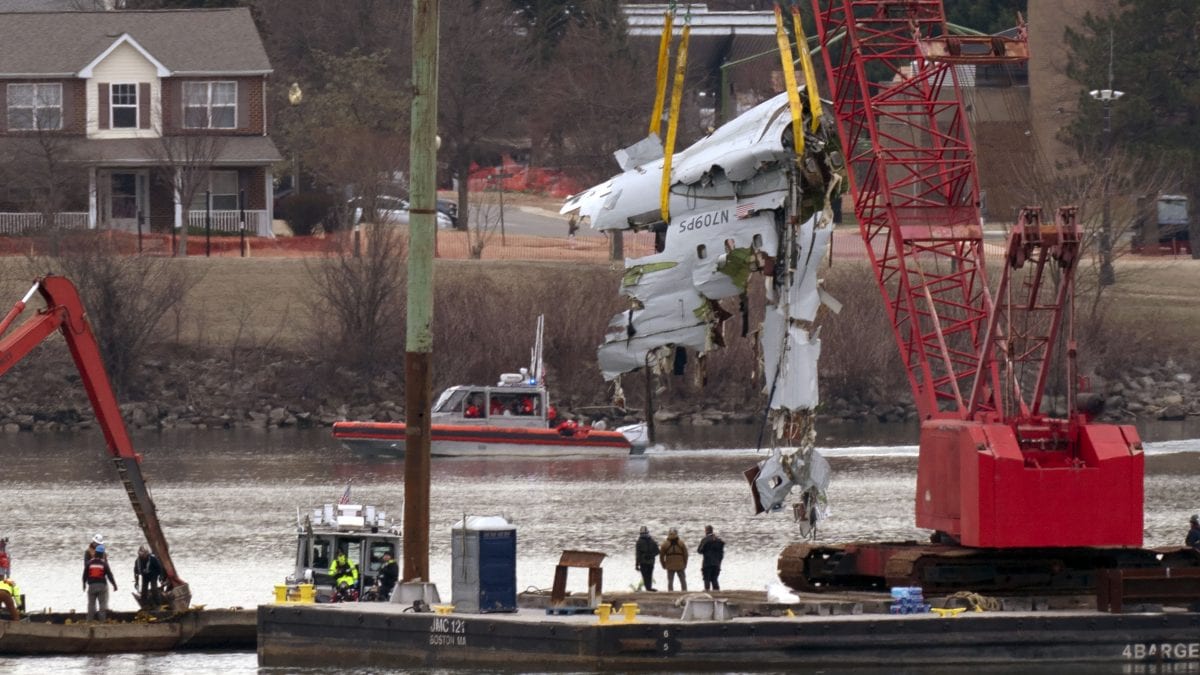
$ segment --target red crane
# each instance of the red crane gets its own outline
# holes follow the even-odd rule
[[[0,321],[0,377],[57,330],[63,336],[78,370],[117,471],[123,483],[150,549],[161,561],[167,580],[167,596],[173,610],[188,609],[191,599],[189,587],[178,575],[170,556],[167,542],[158,519],[155,506],[140,468],[141,455],[134,451],[101,357],[97,342],[88,321],[76,287],[66,278],[59,276],[45,276],[38,279],[22,299]],[[4,335],[23,310],[36,291],[45,299],[46,307],[8,334]]]
[[[1050,570],[1072,557],[1081,568],[1094,568],[1098,553],[1067,547],[1141,547],[1143,529],[1143,453],[1134,427],[1094,423],[1076,408],[1075,342],[1072,328],[1073,280],[1080,249],[1080,232],[1073,207],[1059,210],[1053,222],[1044,222],[1039,209],[1024,209],[1008,240],[1001,277],[993,295],[987,279],[975,155],[955,66],[1022,62],[1028,57],[1024,39],[954,36],[947,32],[942,0],[812,0],[839,135],[846,153],[855,211],[921,419],[915,524],[935,532],[934,541],[947,548],[879,544],[828,548],[794,545],[781,555],[780,574],[806,578],[795,586],[844,575],[920,582],[921,569],[939,554],[994,571],[1038,559]],[[1066,397],[1065,413],[1047,410],[1046,391],[1054,383]],[[986,559],[958,546],[1003,550]]]

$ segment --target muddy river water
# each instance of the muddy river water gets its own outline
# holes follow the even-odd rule
[[[518,589],[550,587],[557,558],[564,548],[606,551],[605,588],[626,588],[637,581],[632,553],[639,525],[647,525],[659,539],[673,526],[693,550],[706,524],[712,524],[728,543],[721,581],[725,588],[761,589],[774,580],[778,551],[799,536],[786,515],[753,516],[742,471],[764,456],[753,449],[756,429],[711,427],[665,435],[667,445],[642,457],[548,462],[522,459],[434,459],[432,464],[431,575],[449,599],[450,526],[464,515],[505,515],[518,527]],[[353,502],[373,504],[398,518],[403,512],[403,459],[359,457],[339,447],[324,429],[306,432],[188,432],[135,435],[178,571],[192,588],[195,604],[251,607],[271,600],[272,588],[292,570],[297,513],[336,500],[350,481]],[[5,484],[0,536],[8,537],[14,576],[28,597],[28,609],[84,610],[81,555],[93,533],[103,533],[120,590],[112,596],[113,609],[134,609],[132,566],[141,537],[126,497],[106,456],[101,435],[0,435]],[[818,536],[823,541],[921,539],[929,533],[914,528],[912,507],[916,465],[915,433],[903,427],[829,429],[821,443],[835,471],[829,494],[831,511]],[[1181,545],[1190,513],[1200,511],[1200,439],[1200,429],[1161,426],[1147,428],[1145,545]],[[0,658],[0,672],[255,672],[254,654],[191,654],[31,659]],[[697,565],[687,571],[692,587],[701,587]],[[583,574],[572,578],[572,590],[583,590]]]

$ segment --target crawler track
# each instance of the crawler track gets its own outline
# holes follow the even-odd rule
[[[779,555],[778,568],[780,579],[794,590],[808,592],[851,590],[880,590],[893,586],[921,586],[928,593],[951,593],[964,590],[997,594],[1037,593],[1046,594],[1075,594],[1095,591],[1098,572],[1108,569],[1200,567],[1200,552],[1188,549],[1094,548],[1089,547],[989,549],[909,542],[866,543],[857,542],[837,545],[791,544]]]

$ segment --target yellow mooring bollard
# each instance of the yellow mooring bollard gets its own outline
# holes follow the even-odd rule
[[[622,605],[622,612],[624,616],[624,623],[635,623],[635,618],[639,611],[637,603],[626,603]]]
[[[285,585],[275,585],[275,601],[279,603],[287,602],[288,597],[288,587]]]
[[[598,622],[601,624],[605,624],[609,623],[612,606],[608,603],[600,603],[594,611],[598,616]]]
[[[299,584],[299,602],[304,603],[315,603],[315,590],[313,584]]]

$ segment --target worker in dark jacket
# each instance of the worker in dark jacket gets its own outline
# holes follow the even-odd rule
[[[647,526],[642,526],[635,546],[635,569],[641,572],[644,590],[651,592],[656,592],[653,581],[653,573],[659,550],[658,542],[650,535]]]
[[[380,598],[383,602],[389,600],[392,592],[398,580],[399,574],[399,568],[391,553],[388,552],[383,554],[382,558],[383,562],[380,568],[379,573]]]
[[[667,539],[660,545],[660,561],[663,567],[667,571],[668,591],[674,591],[674,577],[678,576],[682,592],[687,590],[685,570],[687,564],[688,552],[686,545],[678,535],[676,528],[670,528]]]
[[[163,568],[158,558],[147,550],[146,546],[140,546],[134,565],[135,588],[140,583],[140,601],[144,604],[155,603],[158,593],[158,585],[164,574]]]
[[[108,609],[108,583],[112,584],[113,591],[118,590],[117,584],[107,561],[104,544],[98,544],[95,548],[92,558],[85,564],[82,577],[83,586],[87,593],[87,619],[105,621]]]
[[[715,534],[712,526],[708,524],[705,528],[705,535],[698,547],[697,551],[702,557],[702,565],[701,569],[705,590],[720,590],[718,579],[723,558],[724,544],[723,540]]]
[[[1190,519],[1190,528],[1186,536],[1185,545],[1200,551],[1200,514],[1193,514]]]

